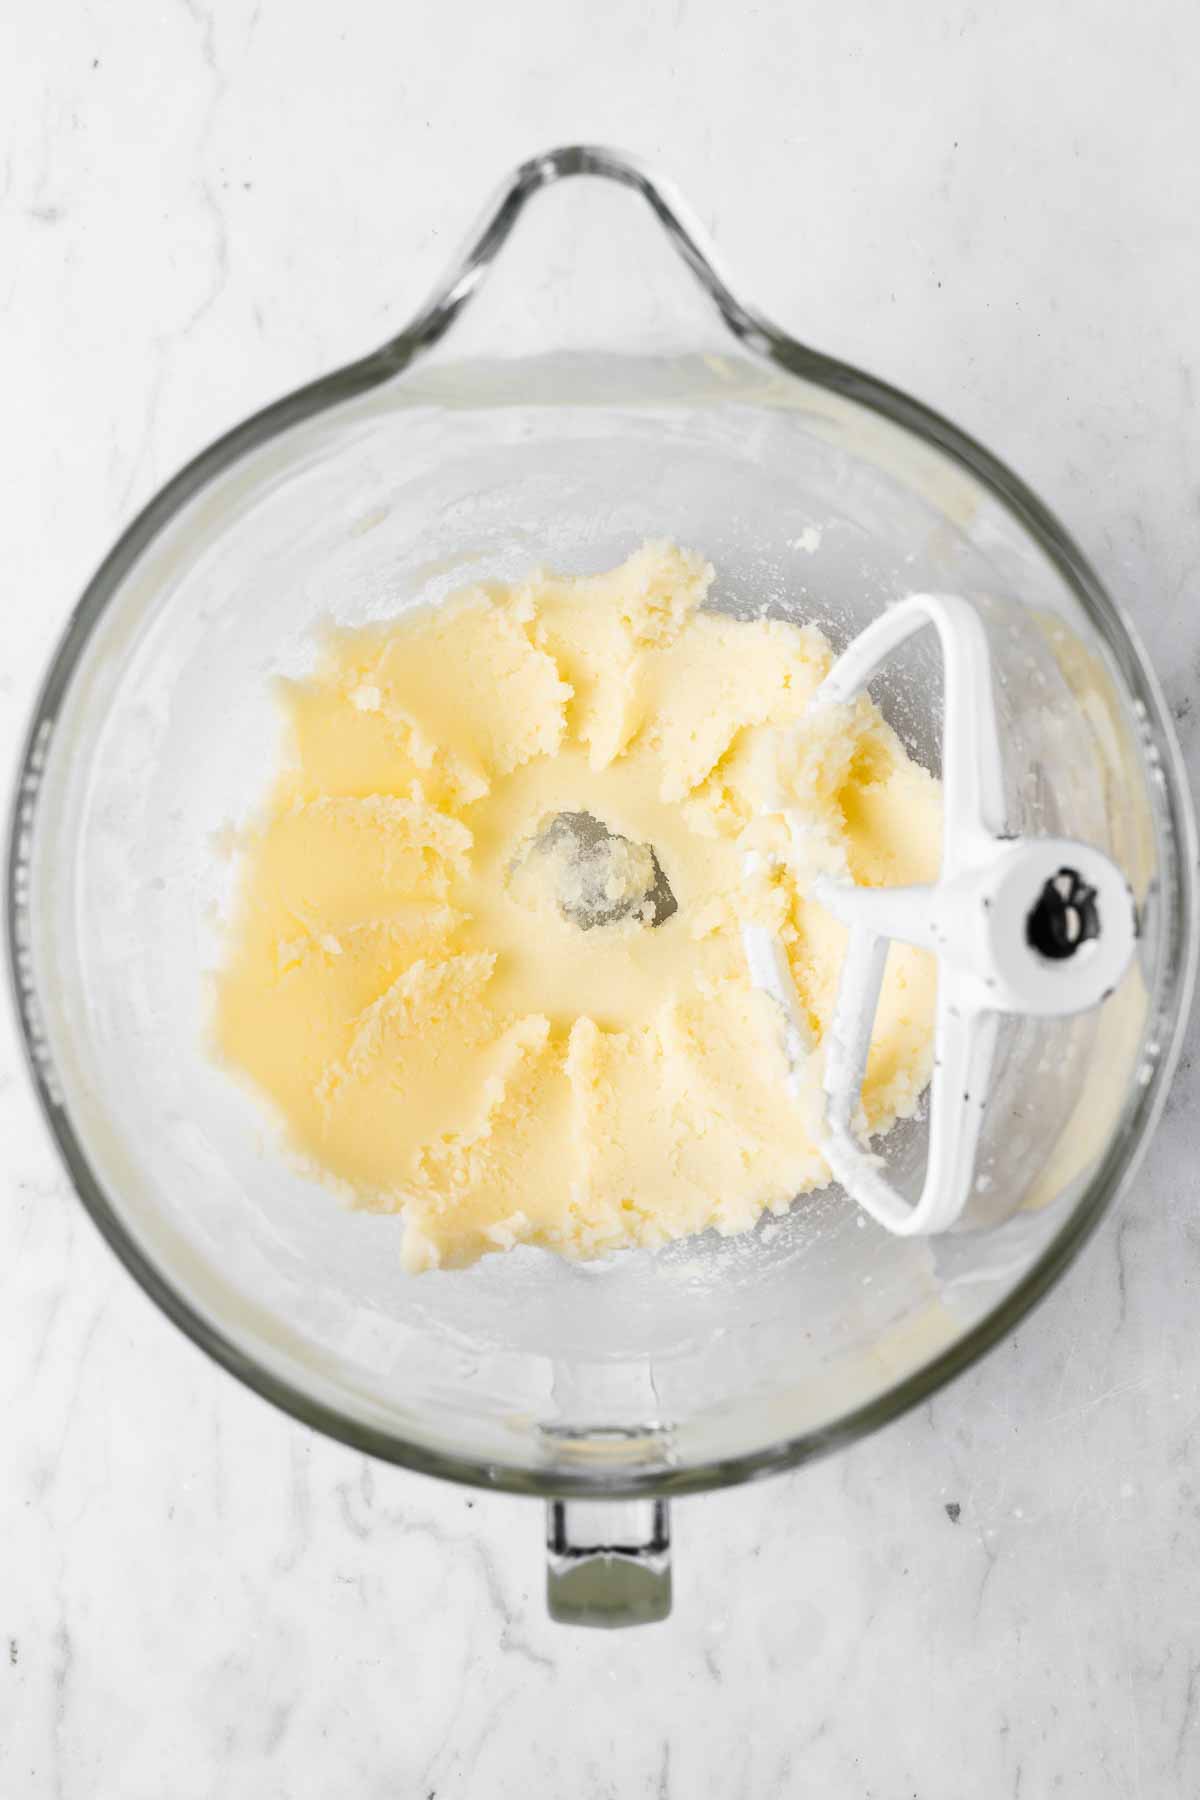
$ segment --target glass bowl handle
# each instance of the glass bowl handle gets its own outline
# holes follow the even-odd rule
[[[765,352],[779,336],[777,329],[736,298],[719,270],[703,229],[671,187],[635,159],[599,145],[563,145],[522,163],[505,179],[423,307],[367,363],[393,376],[438,347],[452,330],[454,364],[475,358],[546,357],[550,352],[622,348],[659,356],[670,351],[730,348],[721,323],[742,343]],[[614,280],[614,258],[620,254],[623,278]],[[540,198],[565,185],[570,193]],[[627,195],[641,204],[627,208]]]
[[[547,1601],[551,1619],[565,1625],[612,1628],[655,1623],[666,1619],[671,1609],[672,1590],[669,1507],[662,1499],[605,1500],[553,1499],[547,1504]]]

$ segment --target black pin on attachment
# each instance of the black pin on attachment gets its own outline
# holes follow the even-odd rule
[[[1059,961],[1072,957],[1084,943],[1099,936],[1100,922],[1095,889],[1084,882],[1074,869],[1062,868],[1044,884],[1038,899],[1027,917],[1026,934],[1029,945],[1047,960]]]

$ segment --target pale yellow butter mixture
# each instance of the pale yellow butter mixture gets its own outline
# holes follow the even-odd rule
[[[814,1112],[788,1093],[778,1012],[748,981],[739,926],[751,916],[778,928],[819,1051],[833,1002],[845,933],[782,864],[750,884],[743,867],[764,782],[800,810],[821,852],[866,885],[933,880],[940,858],[940,791],[866,699],[789,735],[832,657],[820,630],[703,609],[713,570],[698,556],[652,543],[609,574],[472,588],[442,606],[331,639],[315,676],[286,688],[294,754],[246,851],[241,896],[216,994],[219,1052],[275,1102],[292,1146],[371,1208],[403,1213],[409,1267],[453,1266],[526,1242],[582,1258],[704,1231],[741,1232],[828,1178]],[[921,952],[892,949],[864,1092],[865,1126],[877,1132],[912,1111],[930,1074],[935,970]]]

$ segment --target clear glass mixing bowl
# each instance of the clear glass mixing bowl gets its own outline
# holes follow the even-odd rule
[[[881,382],[802,347],[734,299],[664,190],[633,164],[604,151],[566,149],[519,169],[436,299],[381,351],[277,403],[212,446],[161,492],[103,562],[70,621],[39,700],[20,777],[10,868],[10,940],[19,1006],[39,1096],[80,1195],[110,1243],[162,1309],[229,1370],[304,1421],[373,1454],[447,1478],[551,1497],[551,1603],[559,1615],[607,1622],[662,1616],[669,1591],[664,1498],[796,1465],[891,1419],[982,1354],[1052,1284],[1126,1179],[1162,1104],[1189,998],[1194,950],[1195,823],[1159,689],[1125,621],[1056,521],[1008,471],[949,424]],[[395,1219],[352,1212],[288,1164],[259,1105],[207,1058],[204,1003],[235,866],[229,845],[265,791],[280,745],[271,677],[308,667],[323,618],[357,625],[485,575],[611,566],[646,536],[670,536],[707,554],[718,568],[718,605],[818,620],[841,643],[891,599],[921,587],[967,594],[986,621],[996,666],[1011,826],[1093,841],[1127,868],[1141,908],[1140,964],[1102,1010],[1077,1021],[1009,1022],[985,1121],[979,1194],[961,1230],[925,1243],[891,1238],[830,1189],[743,1239],[705,1239],[580,1267],[525,1248],[459,1273],[404,1274]],[[930,767],[940,763],[937,644],[921,637],[876,690],[894,724]],[[920,1175],[925,1129],[914,1121],[886,1142],[891,1174],[911,1187]]]

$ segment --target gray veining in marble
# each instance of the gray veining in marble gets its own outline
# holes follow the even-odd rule
[[[0,1795],[145,1800],[353,1794],[365,1800],[539,1795],[918,1800],[1170,1800],[1200,1791],[1200,1123],[1194,1033],[1165,1120],[1126,1204],[1020,1334],[930,1406],[822,1467],[678,1508],[678,1601],[669,1624],[623,1637],[563,1633],[544,1618],[539,1515],[518,1500],[471,1495],[371,1464],[292,1425],[207,1364],[122,1274],[70,1196],[33,1109],[5,1015],[0,1050]],[[747,294],[803,336],[892,376],[982,435],[1059,509],[1138,624],[1164,678],[1193,772],[1200,766],[1200,142],[1193,105],[1200,21],[1183,3],[834,4],[517,0],[510,6],[286,6],[282,0],[61,0],[57,7],[8,7],[0,32],[0,765],[10,766],[34,683],[75,594],[122,522],[187,455],[256,405],[376,341],[420,299],[501,169],[545,143],[584,136],[635,149],[676,176]]]

